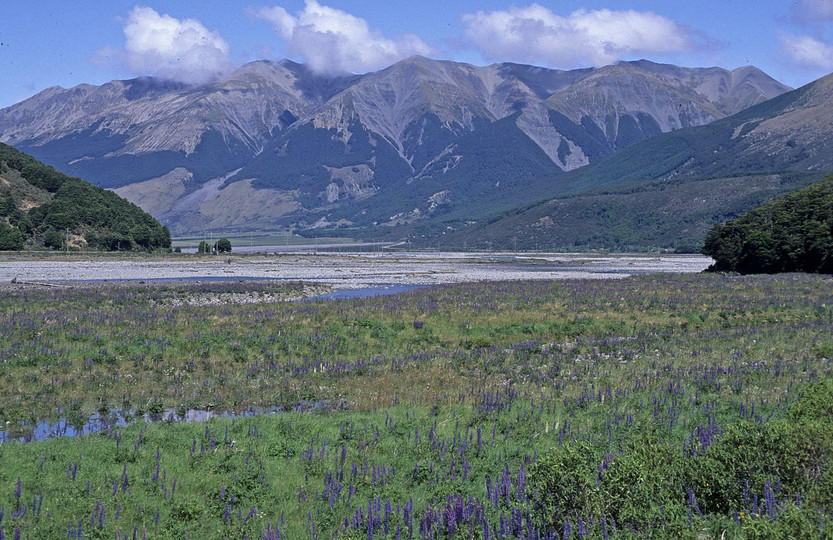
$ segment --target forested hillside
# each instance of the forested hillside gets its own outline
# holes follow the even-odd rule
[[[140,208],[115,194],[84,181],[64,174],[7,145],[0,143],[0,250],[20,250],[28,248],[75,249],[88,248],[106,250],[150,250],[170,248],[171,238],[169,230]]]
[[[749,211],[735,220],[713,226],[706,237],[703,253],[714,258],[716,262],[710,269],[717,271],[735,271],[743,273],[767,273],[790,272],[833,273],[833,174],[820,182]]]

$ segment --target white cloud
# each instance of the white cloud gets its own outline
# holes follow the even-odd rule
[[[291,15],[282,7],[263,7],[254,11],[255,15],[272,23],[276,33],[284,39],[290,54],[300,56],[313,69],[320,72],[364,72],[380,68],[413,55],[434,55],[438,52],[411,33],[392,39],[387,38],[377,31],[371,30],[365,20],[340,10],[322,5],[315,0],[306,0],[304,9],[295,16]]]
[[[229,46],[218,32],[209,30],[196,19],[177,19],[167,15],[160,15],[153,8],[137,6],[130,12],[123,29],[126,39],[124,49],[105,48],[97,52],[93,60],[102,64],[117,63],[134,75],[152,75],[188,83],[204,83],[232,68],[229,58]]]
[[[799,0],[791,7],[794,17],[800,21],[805,22],[833,21],[833,1],[827,0]]]
[[[778,36],[780,45],[782,52],[796,63],[805,67],[815,67],[827,69],[833,69],[833,45],[809,36],[797,36],[781,32]]]
[[[578,10],[565,17],[537,4],[521,8],[512,7],[505,11],[479,12],[462,16],[466,39],[480,50],[488,60],[539,63],[562,67],[574,67],[586,65],[600,66],[612,63],[629,55],[647,53],[664,53],[689,51],[695,48],[693,31],[659,15],[650,12],[599,10]]]

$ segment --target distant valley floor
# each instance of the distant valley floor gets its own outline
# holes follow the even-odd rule
[[[363,253],[315,254],[291,254],[269,255],[192,256],[188,255],[145,258],[122,258],[75,255],[58,258],[37,258],[0,255],[0,284],[42,283],[161,280],[181,281],[255,280],[259,279],[301,281],[322,284],[337,289],[355,289],[389,284],[402,285],[429,285],[478,281],[590,278],[617,278],[646,273],[694,273],[702,271],[713,262],[710,258],[698,255],[594,254],[426,253],[369,254]]]

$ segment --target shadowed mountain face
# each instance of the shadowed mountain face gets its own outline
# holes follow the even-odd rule
[[[248,63],[224,80],[196,87],[147,78],[66,89],[52,88],[0,112],[0,139],[59,169],[116,191],[166,222],[175,233],[213,229],[238,230],[283,227],[371,227],[424,222],[467,209],[471,220],[510,206],[558,193],[558,182],[520,183],[523,178],[558,175],[597,161],[636,142],[680,128],[704,125],[779,95],[789,89],[751,66],[735,70],[683,68],[640,61],[593,69],[563,71],[513,64],[499,64],[485,67],[414,57],[371,74],[323,77],[292,61]]]
[[[707,232],[713,224],[732,219],[776,197],[796,190],[818,181],[833,169],[833,74],[810,84],[707,125],[665,133],[632,145],[587,167],[554,177],[561,195],[507,213],[471,228],[446,236],[446,245],[504,249],[514,246],[526,249],[602,248],[624,250],[666,248],[698,252]]]

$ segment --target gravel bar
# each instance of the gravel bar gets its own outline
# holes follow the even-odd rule
[[[249,280],[266,279],[299,281],[326,284],[336,289],[351,289],[393,284],[400,285],[427,285],[479,281],[590,278],[620,278],[635,274],[658,273],[699,273],[713,262],[710,258],[697,255],[643,255],[468,253],[371,253],[299,254],[213,256],[179,255],[138,257],[134,256],[123,257],[77,254],[61,256],[29,257],[0,254],[0,283],[35,283],[43,285],[73,282],[165,280],[170,281],[233,280]]]

